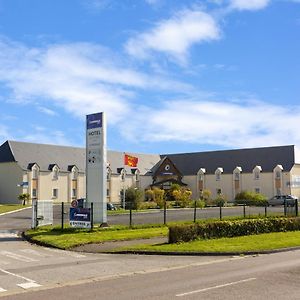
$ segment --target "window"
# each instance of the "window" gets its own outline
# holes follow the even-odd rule
[[[32,169],[32,179],[37,179],[38,175],[38,171],[36,167]]]
[[[240,180],[240,174],[239,173],[235,173],[234,175],[234,179],[237,181]]]
[[[220,173],[216,173],[216,181],[220,181],[221,178]]]
[[[281,194],[281,189],[276,189],[276,195],[280,196]]]
[[[37,196],[37,189],[33,188],[32,191],[32,198],[36,198]]]
[[[258,193],[256,194],[260,193],[260,188],[255,188],[255,193]]]
[[[54,180],[58,180],[58,173],[59,171],[57,167],[55,167],[53,168],[53,172],[52,179]]]
[[[58,196],[58,189],[56,188],[52,190],[52,198],[57,198]]]
[[[107,175],[106,173],[107,177],[107,181],[109,181],[111,177],[111,172],[109,168],[107,168]]]
[[[111,190],[107,189],[107,197],[111,196],[110,195],[110,191]]]
[[[126,173],[125,170],[122,170],[121,175],[121,179],[124,183],[126,177]]]
[[[77,171],[76,167],[73,167],[71,175],[72,178],[70,179],[75,180],[78,178],[78,169]]]
[[[77,191],[74,187],[72,190],[72,198],[76,198],[77,195]]]
[[[275,174],[276,178],[276,179],[280,179],[281,177],[281,172],[280,171],[276,171],[276,176]]]
[[[135,175],[135,181],[139,181],[139,172],[136,172]]]
[[[254,178],[255,180],[259,180],[260,176],[260,172],[256,171],[254,173]]]
[[[222,190],[218,188],[217,190],[216,188],[216,192],[218,196],[219,195],[222,194]]]
[[[204,177],[203,174],[200,174],[199,177],[199,181],[203,181]]]

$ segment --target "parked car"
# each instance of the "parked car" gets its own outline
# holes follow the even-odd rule
[[[283,205],[284,205],[285,201],[287,206],[294,206],[296,199],[298,202],[298,198],[294,196],[290,195],[277,195],[268,200],[268,205],[272,206]]]
[[[117,208],[111,203],[107,202],[107,210],[117,210]]]

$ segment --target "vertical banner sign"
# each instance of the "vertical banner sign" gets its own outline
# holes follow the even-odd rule
[[[107,218],[106,195],[107,191],[106,184],[107,186],[106,177],[106,162],[107,158],[106,149],[106,124],[105,115],[103,112],[89,115],[86,118],[86,203],[89,208],[93,202],[93,219],[95,223],[106,224],[107,222]]]

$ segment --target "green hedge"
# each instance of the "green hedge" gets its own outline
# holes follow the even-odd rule
[[[238,193],[235,198],[235,203],[238,204],[244,204],[250,206],[263,206],[267,205],[267,200],[266,196],[262,195],[262,194],[249,191],[243,191],[239,193]]]
[[[294,218],[274,218],[237,220],[231,221],[218,221],[206,223],[198,223],[187,225],[179,225],[169,226],[169,243],[186,242],[197,239],[205,239],[240,236],[273,232],[279,232],[300,230],[300,217]]]

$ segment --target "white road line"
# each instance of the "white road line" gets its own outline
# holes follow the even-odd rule
[[[10,272],[0,268],[0,272],[2,272],[8,275],[10,275],[23,280],[27,282],[20,284],[16,284],[20,287],[24,289],[27,289],[41,286],[41,285],[37,283],[33,280],[23,276]]]
[[[34,282],[29,282],[25,283],[19,284],[16,285],[24,289],[28,289],[36,287],[40,287],[41,285]]]
[[[0,287],[0,293],[3,292],[8,291]]]
[[[85,255],[79,254],[75,252],[63,250],[56,249],[50,248],[45,248],[42,250],[44,250],[57,253],[66,255],[77,258],[83,258],[87,256]]]
[[[0,272],[2,272],[8,275],[10,275],[24,280],[28,282],[35,282],[34,280],[24,277],[24,276],[13,273],[0,268]]]
[[[204,292],[209,290],[216,289],[220,288],[234,285],[242,283],[252,281],[257,279],[255,278],[247,278],[249,279],[239,280],[241,281],[232,282],[220,285],[210,287],[201,289],[188,292],[175,295],[177,296],[175,297],[180,297],[190,295],[192,294]]]
[[[18,251],[28,254],[34,255],[40,257],[52,256],[51,254],[47,254],[43,255],[43,254],[36,250],[30,249],[22,249]]]
[[[3,255],[10,258],[15,259],[19,261],[26,262],[37,262],[38,260],[32,258],[17,254],[14,253],[9,251],[0,251],[0,255]]]

